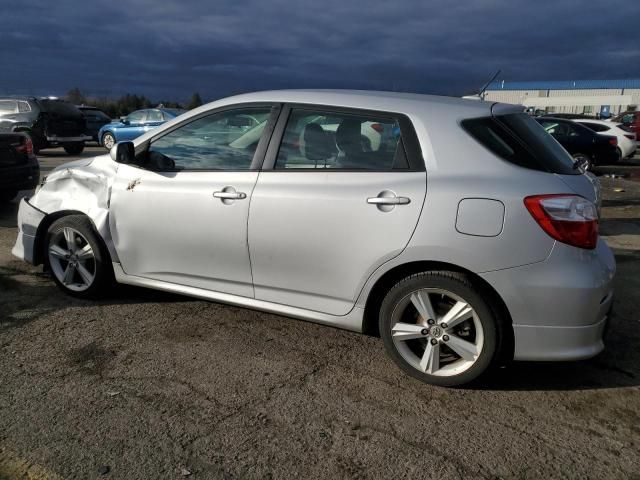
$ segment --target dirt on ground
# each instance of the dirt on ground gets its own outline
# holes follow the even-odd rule
[[[137,288],[116,288],[107,301],[93,302],[70,298],[59,291],[49,276],[9,255],[16,235],[16,203],[0,208],[0,479],[301,478],[487,478],[522,479],[555,478],[640,478],[640,182],[603,176],[604,201],[601,231],[617,256],[618,268],[615,307],[604,353],[591,360],[573,363],[516,363],[498,370],[474,388],[450,389],[427,386],[404,375],[386,356],[379,339],[273,315]],[[640,166],[630,163],[627,174]]]

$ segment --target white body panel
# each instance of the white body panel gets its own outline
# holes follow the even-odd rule
[[[273,171],[261,173],[251,201],[249,224],[249,241],[256,298],[336,315],[344,315],[351,310],[364,283],[375,269],[401,252],[407,244],[416,226],[424,200],[426,188],[426,172],[395,172],[391,173],[363,172],[344,172],[323,170],[306,172]],[[389,211],[384,211],[376,205],[367,203],[368,198],[375,197],[384,190],[394,191],[397,196],[409,198],[411,203],[393,206]]]
[[[247,244],[247,221],[250,196],[258,176],[258,172],[203,172],[193,171],[166,173],[153,172],[121,164],[112,188],[110,224],[114,245],[126,274],[243,296],[254,297]],[[212,194],[230,186],[247,195],[245,199],[224,202]]]

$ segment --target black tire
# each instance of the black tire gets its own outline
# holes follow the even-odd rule
[[[63,147],[65,151],[68,155],[77,155],[81,154],[85,147],[84,142],[77,142],[73,143],[68,143],[63,145]]]
[[[407,374],[426,383],[441,386],[458,386],[471,383],[484,373],[499,357],[499,334],[501,330],[496,312],[469,279],[466,275],[457,272],[441,271],[428,271],[409,276],[396,283],[388,292],[381,305],[379,317],[379,327],[386,351],[396,364]],[[447,376],[439,376],[426,373],[413,366],[401,355],[393,341],[392,330],[393,315],[396,308],[401,302],[413,293],[425,288],[434,288],[450,292],[463,299],[474,310],[482,328],[484,338],[481,352],[470,367],[460,373]]]
[[[111,132],[105,132],[102,137],[100,144],[105,148],[109,151],[116,142],[115,137]],[[107,147],[106,143],[107,144],[111,144],[111,147]]]
[[[573,158],[576,162],[581,161],[579,162],[584,162],[584,170],[586,171],[590,171],[592,170],[594,165],[593,162],[592,158],[588,155],[583,153],[576,153],[572,155]]]
[[[97,298],[104,297],[110,289],[114,283],[113,271],[109,254],[104,243],[91,222],[85,215],[70,215],[60,218],[52,223],[47,232],[44,247],[43,257],[48,268],[51,268],[49,257],[49,249],[53,239],[66,227],[71,227],[83,236],[93,251],[95,271],[94,280],[86,290],[78,291],[69,288],[61,282],[52,270],[52,276],[55,282],[62,291],[72,296],[83,298]]]

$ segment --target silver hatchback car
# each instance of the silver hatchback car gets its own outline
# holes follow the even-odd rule
[[[46,266],[61,289],[76,296],[93,297],[108,293],[112,280],[271,312],[355,331],[380,335],[391,358],[408,374],[431,384],[451,386],[469,383],[493,365],[515,360],[576,360],[594,356],[604,348],[602,338],[612,302],[615,264],[612,252],[598,235],[598,187],[544,129],[515,106],[424,95],[355,91],[274,91],[235,96],[197,108],[134,140],[115,145],[109,155],[69,163],[52,171],[32,198],[21,201],[18,217],[19,231],[13,254],[29,262]]]

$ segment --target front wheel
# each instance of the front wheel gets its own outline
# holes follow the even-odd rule
[[[387,294],[381,306],[379,321],[380,332],[387,352],[403,371],[423,382],[443,386],[454,386],[466,384],[478,378],[491,364],[497,353],[497,318],[485,300],[465,275],[453,272],[434,271],[420,273],[401,280]]]
[[[64,292],[74,296],[86,298],[95,298],[104,294],[112,279],[112,270],[109,261],[109,256],[88,218],[82,215],[71,215],[59,219],[51,225],[47,233],[45,254],[55,282]]]
[[[66,153],[70,155],[77,155],[81,154],[84,149],[84,143],[82,142],[75,142],[77,143],[72,143],[64,144],[63,147]]]
[[[103,135],[102,140],[102,144],[105,148],[109,150],[115,145],[116,141],[114,136],[111,132],[107,132]]]

